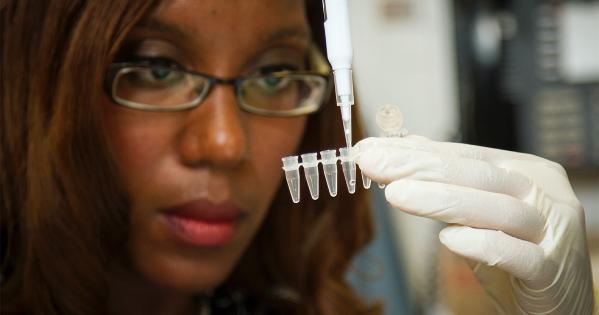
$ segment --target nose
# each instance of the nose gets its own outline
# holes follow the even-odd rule
[[[188,166],[209,165],[220,167],[234,167],[246,159],[248,142],[241,114],[237,101],[233,85],[215,85],[201,105],[191,110],[188,115],[179,144],[179,154],[183,163]]]

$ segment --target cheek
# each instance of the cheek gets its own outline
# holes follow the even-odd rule
[[[112,152],[127,190],[134,197],[141,195],[154,195],[148,192],[148,183],[163,183],[173,179],[176,174],[180,180],[193,174],[194,170],[188,169],[171,161],[177,160],[175,143],[178,120],[156,115],[125,110],[108,105],[105,114],[105,129]],[[253,200],[259,209],[267,209],[283,179],[283,175],[281,158],[287,156],[296,154],[303,135],[307,117],[283,118],[264,117],[247,114],[245,122],[247,154],[241,161],[240,168],[227,171],[233,190],[241,194],[248,201]]]
[[[157,182],[158,177],[157,168],[164,156],[168,154],[171,147],[174,134],[173,121],[157,115],[148,115],[147,113],[119,108],[113,105],[107,105],[104,114],[104,127],[107,140],[125,187],[130,194],[137,195],[149,183]]]
[[[252,125],[250,137],[251,141],[250,151],[253,167],[256,173],[254,177],[255,182],[252,185],[266,193],[259,194],[265,198],[262,202],[267,207],[272,200],[282,181],[283,175],[281,158],[291,155],[295,155],[302,139],[307,119],[305,117],[287,118],[268,118],[258,117]]]
[[[130,244],[135,268],[154,282],[187,290],[199,290],[214,286],[222,281],[229,273],[258,230],[283,179],[281,157],[295,154],[303,135],[306,123],[306,117],[288,118],[269,118],[244,113],[240,121],[245,141],[239,142],[246,146],[245,154],[236,165],[212,163],[204,163],[191,167],[179,163],[176,141],[180,131],[183,119],[179,120],[165,116],[125,110],[107,104],[105,116],[105,131],[127,191],[132,199]],[[156,218],[154,210],[166,200],[168,205],[181,196],[183,187],[190,187],[207,176],[206,189],[213,194],[219,194],[220,188],[230,197],[249,209],[251,214],[240,229],[238,236],[232,243],[216,253],[198,255],[194,250],[174,244]],[[204,136],[201,141],[211,141]]]

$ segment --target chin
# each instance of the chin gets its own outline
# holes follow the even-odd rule
[[[169,290],[191,294],[197,294],[211,290],[222,284],[229,276],[236,264],[240,255],[232,255],[229,253],[205,253],[192,258],[186,257],[170,256],[166,254],[160,254],[155,252],[149,256],[144,255],[138,256],[134,260],[134,267],[141,275],[145,279],[159,287]]]

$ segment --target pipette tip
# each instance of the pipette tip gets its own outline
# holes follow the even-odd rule
[[[352,136],[351,119],[343,119],[343,125],[344,133],[346,144],[348,148],[352,146]]]

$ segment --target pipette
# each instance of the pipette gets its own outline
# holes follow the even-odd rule
[[[334,76],[337,104],[340,108],[347,147],[352,146],[351,111],[351,107],[354,103],[354,99],[352,75],[352,61],[353,55],[350,32],[348,5],[346,0],[323,0],[323,7],[325,20],[324,24],[328,59],[331,64]]]

